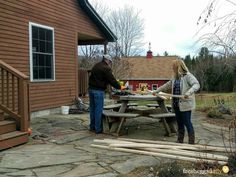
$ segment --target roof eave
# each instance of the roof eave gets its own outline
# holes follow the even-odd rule
[[[102,19],[91,5],[88,1],[89,0],[78,0],[79,4],[81,7],[87,14],[92,20],[99,28],[100,29],[101,29],[107,39],[108,42],[115,42],[117,39],[116,35],[114,34]]]

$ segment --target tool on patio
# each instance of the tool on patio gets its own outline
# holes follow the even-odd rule
[[[81,114],[87,112],[89,112],[89,105],[85,103],[84,103],[82,99],[78,97],[77,96],[74,100],[75,105],[77,109],[69,109],[69,114]]]

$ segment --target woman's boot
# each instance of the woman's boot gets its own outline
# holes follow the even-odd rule
[[[195,144],[195,136],[194,131],[193,133],[189,133],[188,135],[189,139],[189,142],[187,143],[191,144]]]
[[[184,129],[180,129],[179,131],[178,129],[178,134],[177,143],[183,143],[185,134],[185,130]]]

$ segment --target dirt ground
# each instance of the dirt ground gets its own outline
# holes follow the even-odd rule
[[[128,174],[124,175],[118,175],[118,177],[197,177],[201,176],[208,177],[230,177],[230,176],[234,177],[234,175],[232,175],[226,174],[222,172],[221,166],[214,165],[210,166],[205,165],[204,167],[203,163],[201,166],[201,162],[197,163],[186,162],[182,161],[173,161],[171,162],[162,164],[158,166],[148,167],[143,167],[137,168]]]

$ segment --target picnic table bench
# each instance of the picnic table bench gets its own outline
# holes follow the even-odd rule
[[[111,110],[118,111],[120,109],[121,105],[122,104],[116,103],[118,104],[114,104],[106,105],[102,108],[105,110]],[[135,107],[139,105],[136,103],[128,103],[127,107]]]
[[[135,118],[139,116],[139,114],[129,113],[124,113],[108,110],[103,110],[103,114],[105,119],[103,119],[103,128],[105,133],[113,133],[113,131],[115,131],[117,136],[119,136],[120,130],[122,126],[127,118]],[[114,125],[117,124],[119,125]],[[114,130],[115,129],[117,130]]]
[[[151,107],[158,108],[161,106],[158,104],[146,104],[147,107]],[[169,112],[171,112],[172,108],[171,105],[167,105],[169,104],[165,105]]]
[[[159,104],[146,104],[147,107],[152,107],[156,108],[160,107]]]
[[[117,110],[118,111],[121,106],[121,104],[109,104],[111,105],[107,105],[102,108],[105,110],[115,110],[113,111]]]

